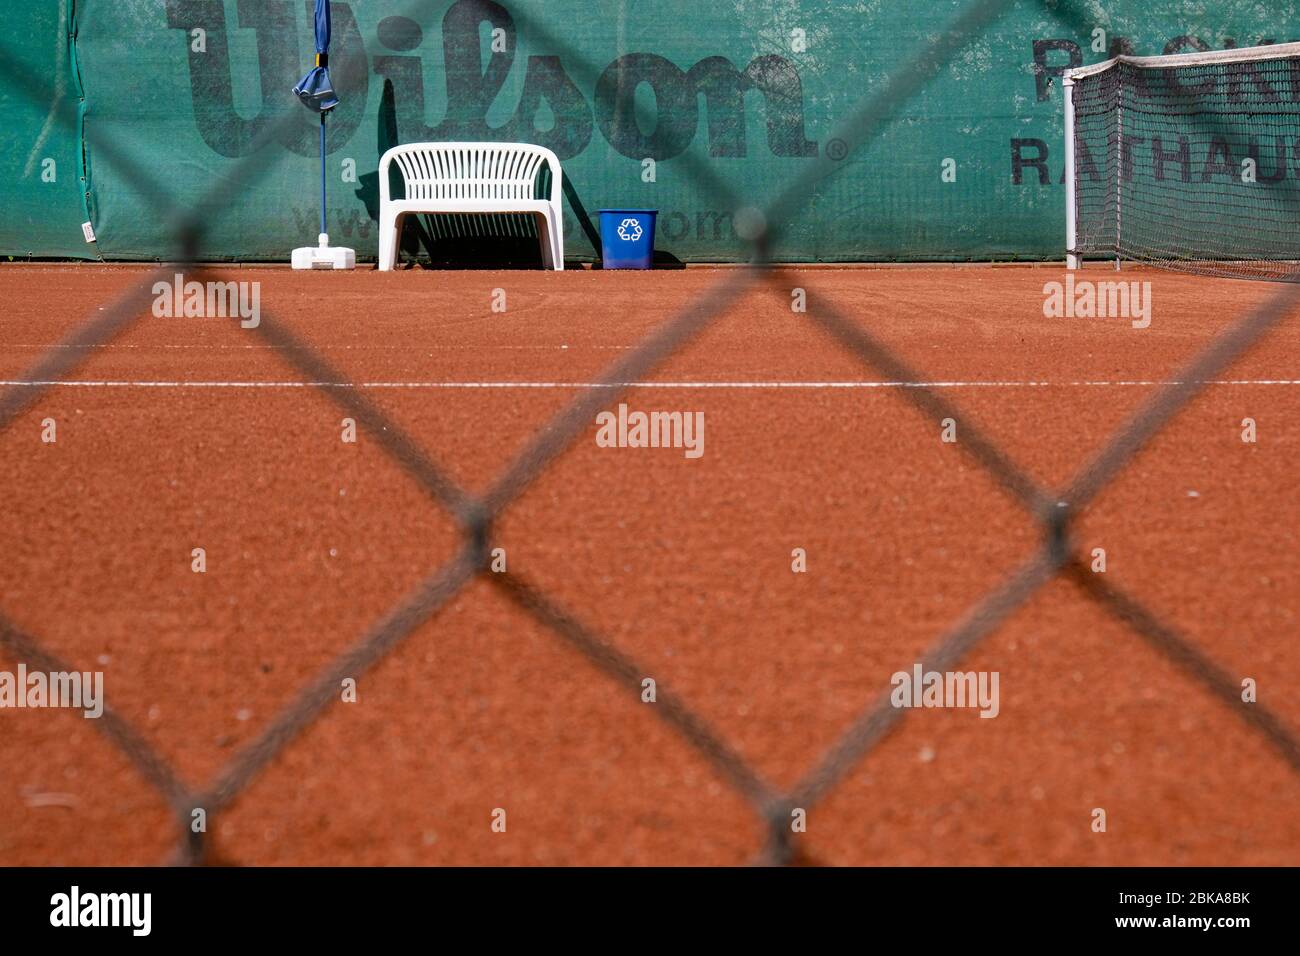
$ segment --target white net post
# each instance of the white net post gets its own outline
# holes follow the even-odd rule
[[[1076,271],[1080,266],[1080,257],[1074,252],[1077,248],[1076,162],[1076,136],[1074,102],[1074,80],[1068,75],[1063,77],[1064,104],[1066,210],[1067,268]]]

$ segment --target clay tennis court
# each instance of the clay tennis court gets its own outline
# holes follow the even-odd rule
[[[1153,322],[1044,318],[1042,289],[1059,267],[782,270],[756,282],[699,334],[606,407],[705,413],[704,455],[689,460],[680,449],[598,448],[592,425],[500,515],[490,541],[508,556],[507,571],[658,682],[660,702],[643,703],[639,681],[618,680],[521,605],[487,568],[356,679],[356,703],[332,702],[208,819],[205,860],[241,864],[743,864],[762,857],[769,825],[722,770],[655,709],[680,702],[775,793],[793,789],[905,670],[1042,548],[1040,526],[962,446],[976,428],[1043,488],[1062,488],[1179,369],[1279,287],[1131,269],[1122,276],[1153,283]],[[1,434],[0,614],[57,660],[104,675],[108,707],[136,729],[190,794],[203,794],[315,678],[464,547],[457,522],[366,428],[342,442],[345,393],[361,393],[468,493],[484,493],[539,431],[647,336],[742,272],[705,268],[643,274],[414,271],[295,275],[279,269],[228,269],[211,277],[260,283],[264,327],[289,330],[340,377],[314,384],[271,338],[227,320],[140,318],[51,386],[33,386],[27,372],[148,270],[134,267],[23,266],[0,269],[0,387],[40,393]],[[1040,588],[957,665],[1001,674],[1000,714],[913,709],[808,808],[806,831],[789,838],[799,860],[831,864],[1300,864],[1295,755],[1062,574]],[[1290,735],[1300,728],[1295,641],[1300,609],[1300,325],[1292,315],[1198,394],[1078,517],[1071,544],[1084,559],[1105,548],[1104,584],[1133,597],[1238,683],[1247,677]],[[188,822],[93,722],[66,710],[6,712],[0,750],[0,863],[153,865],[174,858]],[[833,306],[923,375],[900,383],[864,365],[811,320]],[[907,399],[919,384],[957,408],[955,444]],[[806,289],[808,314],[791,311],[791,289]],[[0,671],[19,664],[11,645],[0,645]],[[1257,422],[1257,442],[1242,442],[1243,418]],[[805,549],[807,572],[792,572],[792,550]],[[193,548],[205,549],[206,572],[191,571]],[[42,442],[43,420],[57,422],[57,442]],[[1106,810],[1107,832],[1092,831],[1094,808]]]

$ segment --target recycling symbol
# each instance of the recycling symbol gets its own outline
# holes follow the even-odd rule
[[[617,230],[620,239],[631,242],[639,240],[643,236],[643,231],[639,221],[634,218],[627,218],[622,221]]]

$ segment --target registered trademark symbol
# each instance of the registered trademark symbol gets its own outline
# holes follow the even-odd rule
[[[825,150],[826,156],[833,161],[842,161],[848,154],[848,144],[842,139],[835,138],[827,142]]]

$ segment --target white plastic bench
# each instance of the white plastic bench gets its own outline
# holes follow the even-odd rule
[[[379,170],[381,196],[379,270],[391,271],[396,264],[402,218],[411,214],[516,213],[530,214],[536,219],[544,266],[562,272],[564,265],[561,201],[562,174],[559,160],[550,149],[530,144],[482,142],[413,143],[389,149],[382,157]],[[396,162],[405,182],[405,199],[392,199],[389,169]],[[536,198],[536,180],[544,164],[550,167],[551,179],[549,200]]]

